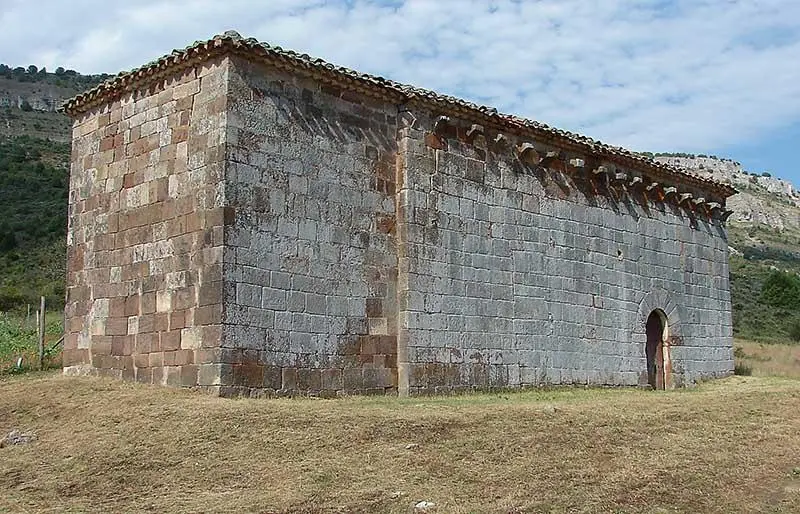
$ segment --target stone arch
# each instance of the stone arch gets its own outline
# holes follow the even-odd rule
[[[647,320],[651,312],[658,310],[662,311],[667,317],[667,332],[671,343],[675,345],[679,345],[683,336],[682,329],[683,309],[672,297],[669,292],[663,289],[655,289],[646,294],[639,304],[636,325],[633,330],[634,340],[638,341],[643,338],[638,336],[645,336],[645,329]]]
[[[639,304],[636,324],[633,328],[632,337],[633,342],[640,346],[642,363],[639,381],[640,386],[645,386],[650,383],[647,369],[647,337],[646,328],[648,319],[652,313],[658,313],[664,326],[664,333],[666,337],[663,342],[662,352],[663,378],[663,387],[669,389],[681,384],[682,380],[680,376],[681,370],[680,355],[673,352],[673,348],[682,344],[683,333],[682,328],[682,320],[685,319],[682,306],[664,289],[654,289],[645,295]],[[677,375],[672,372],[677,365],[676,369]]]

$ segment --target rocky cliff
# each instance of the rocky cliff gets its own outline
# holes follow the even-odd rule
[[[800,230],[800,193],[793,184],[785,180],[774,177],[767,173],[750,173],[742,168],[741,164],[729,159],[722,159],[715,157],[661,155],[653,157],[657,161],[683,167],[698,174],[733,185],[740,193],[728,199],[727,206],[735,212],[731,218],[732,224],[763,224],[780,231],[789,230]]]

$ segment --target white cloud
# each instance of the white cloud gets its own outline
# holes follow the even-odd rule
[[[747,1],[725,0],[536,0],[433,0],[379,1],[271,0],[267,3],[243,0],[141,0],[137,3],[97,0],[28,2],[0,0],[0,62],[70,67],[83,72],[114,72],[135,67],[177,48],[232,28],[261,40],[318,56],[342,65],[470,99],[633,149],[674,149],[697,151],[743,142],[800,119],[800,3],[795,0]]]

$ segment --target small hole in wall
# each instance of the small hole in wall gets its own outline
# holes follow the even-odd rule
[[[618,260],[622,261],[623,259],[623,254],[622,250],[617,249],[617,256]]]

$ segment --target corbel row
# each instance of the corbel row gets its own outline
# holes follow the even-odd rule
[[[565,151],[557,150],[540,150],[532,142],[524,142],[514,145],[506,135],[498,133],[491,141],[487,141],[484,126],[473,123],[464,133],[468,144],[474,144],[478,138],[482,138],[482,146],[492,145],[497,152],[505,152],[512,148],[520,161],[530,166],[554,170],[568,174],[584,173],[588,177],[596,191],[599,184],[630,194],[640,194],[650,201],[672,204],[693,214],[700,214],[711,220],[720,220],[724,222],[733,214],[732,210],[725,209],[722,204],[699,197],[690,192],[680,191],[677,187],[657,182],[646,183],[642,177],[630,174],[611,165],[596,164],[596,160],[573,157],[569,158]],[[444,137],[455,128],[448,116],[440,116],[434,121],[433,132],[439,137]]]

